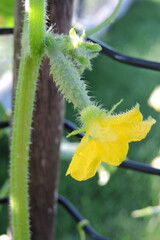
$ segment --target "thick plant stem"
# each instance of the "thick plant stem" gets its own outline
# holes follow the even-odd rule
[[[38,75],[38,71],[40,66],[41,57],[33,58],[29,55],[29,46],[27,49],[28,43],[28,27],[27,14],[26,12],[24,23],[22,39],[22,49],[20,66],[17,86],[15,103],[14,112],[13,129],[12,134],[11,157],[10,170],[10,198],[11,212],[12,224],[13,236],[15,240],[30,240],[29,225],[29,219],[28,196],[28,169],[29,147],[33,107],[36,88],[36,83]]]
[[[29,52],[34,48],[30,46],[29,32],[28,11],[27,2],[26,0],[25,9],[25,15],[22,38],[22,44],[21,57],[15,101],[13,123],[11,151],[10,176],[10,198],[11,216],[13,236],[14,240],[30,240],[29,219],[28,178],[28,171],[29,149],[31,130],[32,115],[33,111],[34,101],[36,89],[36,84],[38,76],[42,54],[44,50],[43,45],[43,39],[41,38],[38,43],[42,42],[41,46],[37,44],[39,51],[34,54],[30,54],[34,51]],[[42,7],[38,7],[34,6],[36,10],[35,12],[41,12]],[[43,25],[45,24],[44,19],[42,19]],[[32,23],[33,25],[33,18]]]
[[[44,47],[45,31],[46,26],[45,23],[45,17],[46,19],[45,13],[46,1],[44,0],[30,0],[29,3],[29,36],[30,42],[31,54],[37,56],[37,55],[41,55],[44,51]]]
[[[15,104],[15,108],[13,126],[12,138],[11,155],[10,178],[11,195],[10,196],[11,211],[12,223],[13,236],[15,240],[30,240],[29,225],[29,218],[28,195],[28,169],[29,147],[30,137],[33,106],[35,94],[37,77],[41,58],[34,59],[28,56],[23,60],[21,62],[16,95]]]

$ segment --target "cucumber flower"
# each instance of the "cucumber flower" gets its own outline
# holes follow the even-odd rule
[[[138,104],[131,110],[125,113],[117,115],[112,114],[118,103],[112,108],[110,112],[104,113],[106,112],[102,110],[95,106],[89,106],[85,108],[81,111],[81,118],[83,122],[84,126],[79,130],[75,131],[68,135],[68,136],[77,134],[79,132],[85,132],[85,134],[77,148],[74,155],[66,174],[66,175],[70,174],[74,178],[80,181],[88,179],[94,176],[101,162],[104,162],[110,165],[118,166],[125,158],[128,152],[129,147],[129,143],[133,141],[139,141],[145,138],[151,127],[156,121],[150,117],[147,120],[143,121],[143,117],[139,110],[139,106]]]

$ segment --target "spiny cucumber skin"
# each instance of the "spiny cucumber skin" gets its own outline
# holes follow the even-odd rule
[[[44,51],[45,33],[46,28],[45,25],[45,21],[46,15],[45,17],[46,1],[44,0],[30,0],[29,3],[29,31],[30,47],[32,56],[42,55]]]
[[[56,84],[64,95],[66,99],[74,104],[74,106],[80,110],[84,109],[86,107],[91,104],[89,98],[87,94],[86,87],[84,83],[80,78],[79,72],[73,64],[71,60],[67,59],[62,52],[58,51],[52,52],[48,51],[50,52],[48,54],[50,58],[51,72],[54,78],[54,80]]]
[[[12,227],[14,240],[30,240],[29,221],[28,193],[28,170],[29,148],[32,116],[34,99],[35,95],[36,87],[36,83],[38,75],[38,71],[40,66],[40,62],[41,58],[34,59],[28,56],[21,61],[16,94],[14,113],[13,127],[12,136],[11,155],[10,172],[10,202],[12,223]]]

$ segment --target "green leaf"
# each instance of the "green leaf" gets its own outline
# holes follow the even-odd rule
[[[86,128],[82,128],[77,130],[71,132],[71,133],[66,136],[68,138],[71,136],[75,135],[82,132],[86,131]]]
[[[84,42],[83,44],[86,48],[87,49],[91,51],[98,51],[98,52],[102,50],[101,46],[97,44],[95,44],[91,42]]]

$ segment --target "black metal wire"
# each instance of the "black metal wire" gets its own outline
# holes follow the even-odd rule
[[[14,28],[0,28],[0,35],[7,35],[5,34],[9,35],[7,34],[13,34],[14,30]]]
[[[160,62],[157,62],[146,60],[139,58],[132,57],[118,52],[108,45],[98,40],[91,37],[88,37],[90,38],[86,38],[89,40],[100,45],[102,48],[102,53],[115,60],[121,63],[142,68],[158,71],[160,71]],[[0,35],[7,34],[12,34],[14,30],[13,28],[0,28]]]
[[[0,198],[0,204],[7,204],[9,202],[9,198],[7,197],[3,198]]]
[[[149,165],[143,163],[137,162],[130,160],[129,160],[126,158],[119,166],[119,167],[133,170],[149,174],[156,175],[160,176],[160,169],[158,169],[154,168]]]
[[[9,125],[9,121],[3,121],[5,122],[0,122],[0,129],[4,128],[9,127],[10,123]]]
[[[85,219],[84,218],[77,210],[67,199],[60,195],[58,197],[58,201],[69,213],[76,221],[76,222],[80,222]],[[92,239],[97,240],[112,240],[106,237],[104,237],[100,235],[92,229],[89,225],[85,225],[83,228],[86,234],[90,236]]]
[[[108,45],[96,39],[89,37],[88,40],[89,40],[100,45],[102,48],[102,53],[115,60],[121,63],[134,66],[141,68],[149,69],[153,70],[160,71],[160,62],[156,62],[142,59],[141,58],[137,58],[129,56],[126,55],[118,52]]]

